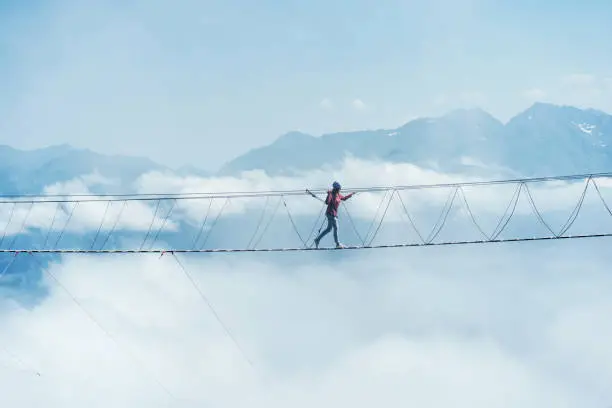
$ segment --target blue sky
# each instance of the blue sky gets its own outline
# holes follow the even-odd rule
[[[268,143],[288,130],[301,130],[315,134],[342,130],[395,127],[417,116],[441,114],[453,108],[478,105],[504,121],[537,100],[593,107],[612,112],[612,4],[605,1],[574,2],[478,0],[437,0],[430,2],[390,1],[260,1],[256,2],[179,0],[173,3],[158,1],[96,1],[55,0],[26,2],[4,1],[0,6],[0,114],[5,118],[0,125],[1,143],[29,149],[63,142],[104,152],[143,155],[171,165],[193,164],[210,170],[251,148]]]

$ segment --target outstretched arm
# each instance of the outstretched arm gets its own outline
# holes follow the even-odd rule
[[[306,188],[306,192],[312,196],[314,198],[322,202],[327,202],[325,201],[319,197],[317,196],[309,190],[307,189]]]
[[[342,197],[343,202],[344,201],[350,198],[357,193],[352,192],[354,193],[351,193],[347,195]]]

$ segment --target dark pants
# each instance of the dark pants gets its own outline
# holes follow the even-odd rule
[[[326,235],[333,229],[333,234],[336,245],[339,245],[338,234],[338,222],[337,217],[334,216],[330,214],[326,214],[327,216],[327,226],[325,230],[321,232],[319,236],[315,240],[317,243]]]

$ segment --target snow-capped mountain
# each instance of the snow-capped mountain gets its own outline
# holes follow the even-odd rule
[[[364,159],[377,159],[395,162],[408,162],[445,171],[468,171],[475,166],[483,164],[497,168],[505,168],[524,175],[543,175],[607,171],[612,168],[612,116],[595,110],[536,103],[504,124],[481,109],[457,110],[441,117],[416,119],[396,129],[328,134],[318,137],[296,132],[285,134],[270,145],[249,151],[226,164],[219,173],[226,175],[260,168],[271,174],[276,174],[318,168],[324,164],[338,164],[347,155]]]
[[[584,110],[566,106],[561,107],[547,104],[537,103],[524,112],[511,119],[505,127],[506,147],[505,162],[510,166],[529,174],[575,173],[609,171],[612,167],[612,116],[602,112],[590,109]]]

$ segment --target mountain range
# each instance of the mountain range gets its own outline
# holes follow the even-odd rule
[[[612,167],[612,116],[601,111],[541,103],[536,103],[529,108],[513,117],[505,124],[481,109],[463,109],[453,111],[441,117],[415,119],[395,129],[387,129],[327,134],[317,137],[299,132],[291,132],[283,135],[271,144],[250,151],[232,160],[220,169],[219,175],[234,175],[247,170],[262,169],[271,174],[289,174],[319,168],[323,165],[338,165],[347,156],[363,159],[391,162],[406,162],[441,171],[468,172],[480,169],[484,166],[527,176],[598,172],[609,171]]]
[[[65,144],[27,151],[20,150],[4,145],[0,147],[0,193],[5,195],[16,194],[39,194],[44,187],[57,182],[67,181],[76,177],[96,172],[109,179],[118,181],[118,187],[129,183],[148,171],[165,169],[165,167],[145,158],[114,155],[103,155],[84,149],[77,149]]]
[[[214,175],[237,175],[244,171],[261,169],[272,175],[287,174],[340,164],[348,156],[364,159],[397,162],[407,162],[438,170],[483,173],[495,167],[497,177],[502,169],[513,175],[541,176],[610,171],[612,167],[612,116],[596,110],[537,103],[504,124],[481,109],[456,110],[438,118],[422,118],[411,121],[396,129],[374,130],[328,134],[317,137],[298,132],[287,133],[271,144],[251,150],[227,163],[217,174],[210,174],[193,167],[170,169],[146,158],[107,155],[63,145],[27,151],[18,150],[8,146],[0,146],[0,195],[41,193],[44,187],[94,173],[115,182],[91,187],[92,192],[111,194],[132,192],[132,184],[140,175],[152,171],[163,171],[181,175],[210,176]],[[12,254],[0,254],[0,272],[15,261],[15,265],[7,270],[0,284],[0,289],[38,285],[41,272],[39,263],[28,257],[13,258]],[[196,227],[182,223],[179,234],[161,233],[158,239],[174,247],[191,247],[193,238],[198,232]],[[64,234],[61,246],[75,248],[91,244],[95,234],[91,231],[84,234]],[[18,247],[23,248],[33,247],[44,238],[45,230],[35,229],[19,236]],[[123,239],[143,239],[139,234],[117,231],[108,242],[107,248],[117,247]],[[241,233],[249,234],[247,229],[232,230],[232,238]],[[10,222],[10,204],[6,203],[6,222]],[[217,228],[233,229],[231,220]],[[223,237],[216,237],[209,245],[219,245]],[[58,255],[44,255],[44,259],[54,260]],[[8,239],[0,247],[8,248]]]
[[[509,174],[529,176],[543,176],[574,173],[606,172],[612,169],[612,115],[596,110],[540,103],[535,104],[513,117],[505,124],[481,109],[454,110],[443,116],[413,120],[395,129],[368,130],[327,134],[317,137],[299,132],[287,132],[269,145],[253,149],[231,160],[215,174],[188,166],[178,169],[171,169],[146,158],[102,154],[65,145],[60,145],[28,151],[18,150],[8,146],[0,146],[0,194],[37,194],[46,186],[94,172],[117,182],[111,187],[105,185],[96,187],[99,193],[127,192],[131,183],[142,174],[153,170],[173,172],[178,175],[219,176],[238,175],[244,171],[260,169],[271,175],[288,175],[319,168],[324,165],[337,166],[347,157],[390,162],[405,162],[436,170],[467,173],[481,171],[492,168]]]

